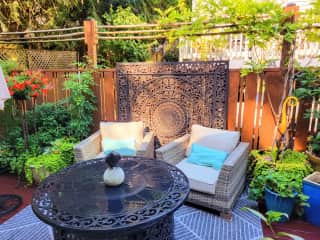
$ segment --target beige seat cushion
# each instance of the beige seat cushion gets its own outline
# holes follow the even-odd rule
[[[181,171],[185,173],[189,180],[190,186],[191,189],[197,191],[210,194],[214,194],[215,192],[216,185],[217,181],[220,171],[213,169],[215,168],[192,164],[187,162],[187,159],[184,159],[176,165]]]
[[[136,148],[138,149],[143,139],[144,129],[142,120],[138,122],[100,122],[100,128],[102,139],[105,138],[110,138],[116,140],[121,140],[130,138],[134,138],[136,141]]]
[[[236,131],[230,131],[218,129],[204,127],[200,125],[192,125],[190,140],[187,148],[186,155],[189,156],[191,149],[191,144],[196,143],[206,147],[231,153],[238,144],[239,142],[240,137],[240,133]]]

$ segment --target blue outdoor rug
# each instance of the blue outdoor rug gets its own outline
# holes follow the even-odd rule
[[[240,210],[241,207],[246,206],[253,208],[256,208],[256,202],[248,200],[244,193],[233,210],[233,216],[232,221],[227,221],[214,214],[185,205],[175,212],[175,240],[260,240],[263,236],[260,220],[249,212]],[[53,237],[51,227],[43,223],[34,215],[30,205],[1,225],[0,226],[0,240],[53,240]]]

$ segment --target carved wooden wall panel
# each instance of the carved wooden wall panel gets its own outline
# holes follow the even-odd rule
[[[160,144],[166,143],[189,132],[191,125],[197,123],[208,127],[225,128],[226,124],[226,115],[229,69],[227,61],[214,61],[212,62],[196,62],[174,63],[122,63],[117,65],[118,109],[118,120],[123,121],[131,121],[142,120],[151,130],[155,132]]]

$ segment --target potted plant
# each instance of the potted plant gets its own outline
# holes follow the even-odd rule
[[[310,119],[310,121],[316,122],[320,120],[320,112],[318,107],[320,103],[320,69],[314,68],[303,68],[296,74],[295,78],[298,87],[296,89],[294,93],[299,99],[308,101],[313,102],[315,107],[306,110],[304,116]],[[319,125],[317,126],[315,125],[314,127],[309,129],[310,133],[308,140],[308,145],[306,153],[309,157],[310,162],[312,163],[315,169],[320,170],[320,140]]]
[[[40,182],[51,174],[56,172],[62,169],[67,166],[66,164],[61,158],[60,154],[50,153],[45,153],[38,156],[29,158],[26,162],[25,165],[25,173],[27,184],[31,185],[34,181],[37,184],[41,183]]]
[[[74,163],[74,154],[73,150],[75,138],[60,138],[52,142],[50,147],[42,154],[38,156],[35,156],[28,158],[25,164],[25,173],[26,179],[28,184],[32,184],[34,182],[39,185],[40,182],[51,174],[56,172]]]
[[[252,180],[249,186],[249,197],[256,200],[264,200],[266,204],[267,210],[283,212],[290,216],[297,202],[303,203],[308,198],[302,194],[302,184],[303,178],[312,172],[312,168],[308,162],[306,154],[289,149],[279,154],[279,160],[274,159],[276,156],[275,151],[264,151],[263,153],[253,152],[257,156],[256,158],[252,174]],[[282,217],[282,221],[287,220]]]

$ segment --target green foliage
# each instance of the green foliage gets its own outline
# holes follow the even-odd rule
[[[6,76],[11,75],[11,74],[13,71],[22,70],[21,66],[19,66],[19,65],[16,61],[10,60],[3,61],[5,60],[0,60],[0,65],[3,71],[3,74]]]
[[[28,29],[37,29],[41,27],[45,27],[52,26],[55,15],[58,13],[58,9],[64,8],[69,9],[74,6],[77,6],[79,2],[78,0],[44,0],[40,1],[24,0],[13,0],[9,1],[3,1],[0,5],[0,28],[2,32],[11,31],[24,31]]]
[[[296,75],[295,79],[297,82],[297,87],[294,93],[297,98],[301,99],[312,99],[313,97],[318,98],[320,97],[320,69],[316,68],[302,68]]]
[[[25,174],[28,185],[33,183],[33,174],[32,169],[34,169],[35,173],[40,177],[40,181],[47,177],[47,173],[51,174],[56,172],[62,169],[68,165],[64,162],[59,154],[51,153],[47,153],[34,157],[32,157],[28,158],[25,164]]]
[[[274,211],[267,211],[265,215],[264,215],[258,211],[247,207],[242,207],[241,210],[250,212],[262,220],[269,228],[275,237],[278,239],[278,237],[289,237],[290,239],[297,240],[302,240],[304,239],[296,235],[287,233],[285,232],[275,232],[272,226],[272,223],[277,222],[284,216],[284,217],[289,218],[289,216],[285,213]],[[273,240],[273,238],[268,237],[264,237],[263,240]]]
[[[249,193],[250,198],[255,199],[262,199],[264,195],[264,191],[265,187],[269,188],[272,191],[278,193],[282,197],[295,197],[297,193],[299,198],[302,202],[306,200],[305,196],[302,193],[302,182],[303,178],[312,172],[312,168],[307,160],[307,156],[303,153],[291,150],[287,150],[280,154],[280,160],[276,161],[275,160],[276,153],[269,151],[262,152],[254,151],[250,154],[250,158],[254,158],[249,165],[251,170],[253,169],[252,174],[252,180],[250,184]]]
[[[10,166],[10,162],[13,161],[15,161],[16,157],[12,149],[11,149],[9,144],[5,142],[0,142],[0,168],[5,168]]]
[[[73,148],[75,144],[75,138],[60,138],[51,143],[51,146],[43,154],[33,155],[27,158],[25,165],[25,173],[26,179],[28,184],[32,184],[34,176],[33,175],[33,170],[40,178],[42,181],[48,175],[46,174],[51,174],[57,172],[65,167],[74,163],[74,155]]]
[[[99,46],[100,51],[99,62],[101,64],[110,67],[114,67],[117,62],[132,62],[145,61],[149,56],[149,48],[148,44],[142,41],[134,40],[108,40],[104,41],[100,41]],[[115,10],[111,9],[110,8],[109,13],[105,13],[103,16],[105,24],[111,25],[134,24],[140,24],[144,23],[142,19],[138,16],[133,13],[130,7],[125,8],[119,7]]]
[[[312,153],[318,156],[320,156],[320,132],[318,132],[315,136],[311,136],[310,139],[309,143],[310,149]]]
[[[56,139],[52,144],[50,151],[56,154],[60,154],[61,159],[68,165],[69,165],[73,164],[75,159],[74,154],[74,150],[73,150],[76,140],[73,138],[59,138],[61,139]]]
[[[49,146],[51,142],[58,138],[69,135],[68,128],[71,120],[71,116],[68,110],[66,101],[59,101],[55,103],[47,103],[36,106],[34,113],[29,111],[27,115],[29,125],[31,128],[34,124],[37,129],[36,134],[39,140],[40,147],[44,147]],[[34,129],[33,131],[34,135],[35,133]]]
[[[74,74],[70,75],[69,79],[65,83],[65,89],[70,91],[71,94],[67,101],[68,101],[68,110],[71,115],[71,120],[68,127],[69,131],[69,135],[79,140],[84,138],[88,136],[91,127],[93,123],[93,113],[96,108],[95,107],[96,98],[92,89],[94,85],[94,81],[91,72],[79,72],[78,74]]]
[[[316,102],[320,101],[320,68],[302,68],[296,75],[295,79],[297,83],[297,87],[294,93],[295,96],[302,100],[307,100],[311,101],[315,98]],[[317,132],[309,136],[309,149],[314,155],[320,156],[320,137],[319,126]],[[320,111],[316,107],[312,113],[310,109],[306,110],[304,114],[304,118],[310,118],[311,116],[315,119],[320,120]]]

